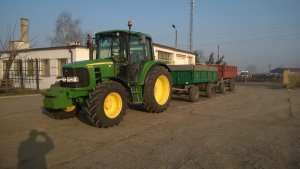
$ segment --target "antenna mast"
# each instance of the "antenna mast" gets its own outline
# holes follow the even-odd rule
[[[195,0],[190,0],[190,13],[189,28],[189,51],[192,52],[193,48],[193,23],[194,3]]]

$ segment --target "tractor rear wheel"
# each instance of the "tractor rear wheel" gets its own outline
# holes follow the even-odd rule
[[[145,81],[144,94],[144,105],[147,111],[150,112],[154,113],[158,113],[162,112],[166,110],[169,104],[171,97],[171,85],[172,87],[171,77],[169,72],[166,68],[159,66],[155,66],[149,73]]]
[[[213,95],[215,92],[214,87],[212,83],[208,83],[206,86],[206,88],[205,92],[207,97],[209,98],[213,97]]]
[[[229,91],[233,91],[234,89],[235,83],[233,79],[231,79],[230,78],[228,87]]]
[[[109,83],[104,83],[100,84],[93,89],[89,94],[89,97],[87,101],[87,116],[95,127],[110,127],[116,125],[118,125],[122,120],[125,114],[127,107],[126,93],[124,88],[121,84],[114,82],[107,82]]]
[[[225,93],[225,83],[223,82],[222,81],[219,85],[219,92],[223,94]]]
[[[70,105],[72,106],[69,106],[63,109],[54,110],[52,109],[45,109],[50,113],[50,117],[54,118],[55,119],[66,119],[75,117],[76,113],[77,113],[77,109],[75,105]]]
[[[188,95],[189,93],[189,99],[191,102],[195,102],[199,97],[199,88],[197,86],[193,85],[189,88]]]

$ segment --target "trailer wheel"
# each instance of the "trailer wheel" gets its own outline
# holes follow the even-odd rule
[[[144,94],[144,105],[147,111],[150,112],[154,113],[158,113],[162,112],[166,110],[169,104],[171,97],[171,78],[170,74],[166,68],[159,66],[155,66],[149,73],[145,81]]]
[[[231,79],[230,81],[229,79],[229,83],[228,87],[229,91],[233,91],[234,89],[235,83],[233,79]]]
[[[77,109],[75,105],[72,105],[63,109],[53,110],[55,109],[45,109],[50,113],[50,117],[54,118],[55,119],[66,119],[75,117],[76,113],[77,113]]]
[[[191,102],[195,102],[199,97],[199,88],[197,86],[193,85],[189,88],[188,95],[189,93],[189,99]]]
[[[121,84],[114,82],[107,82],[109,83],[104,83],[97,86],[89,93],[89,97],[87,101],[87,116],[95,127],[110,127],[116,125],[118,125],[123,118],[125,114],[125,112],[127,108],[126,93],[124,88]]]
[[[223,82],[222,81],[219,85],[219,89],[220,93],[224,94],[225,92],[225,83]]]
[[[213,95],[215,92],[214,87],[212,83],[208,83],[206,86],[206,88],[205,92],[207,97],[209,98],[213,97]]]

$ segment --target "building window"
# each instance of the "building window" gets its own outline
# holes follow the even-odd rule
[[[170,53],[162,51],[158,51],[158,60],[163,62],[167,64],[172,64],[173,62],[172,57],[172,53]]]
[[[27,75],[29,76],[33,76],[34,74],[34,60],[33,59],[29,59],[28,61],[27,59]]]
[[[22,66],[21,63],[22,65],[22,60],[15,60],[14,65],[14,72],[16,76],[20,76],[21,66]]]
[[[7,67],[8,61],[7,60],[3,60],[3,72],[5,72]]]
[[[194,58],[190,56],[188,56],[188,64],[194,64]]]
[[[58,59],[58,68],[57,66],[58,70],[58,76],[59,76],[63,75],[62,70],[62,66],[65,64],[67,64],[67,59]]]
[[[41,76],[49,77],[50,75],[50,60],[48,59],[42,59],[41,62],[41,69],[42,73]]]
[[[177,58],[184,59],[186,58],[186,56],[181,54],[176,54]]]

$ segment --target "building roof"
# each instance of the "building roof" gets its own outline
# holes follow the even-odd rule
[[[300,68],[277,68],[272,70],[269,72],[274,73],[283,74],[284,70],[288,70],[292,72],[300,72]]]
[[[65,46],[49,47],[36,48],[22,49],[17,51],[21,52],[25,52],[40,51],[50,50],[65,49],[71,49],[78,48],[82,48],[89,49],[85,46],[79,45],[68,45],[70,46]],[[3,53],[7,53],[10,51],[3,51]]]
[[[153,47],[154,46],[165,48],[172,50],[178,51],[179,52],[188,53],[192,55],[195,55],[195,53],[188,51],[180,49],[167,46],[155,43],[153,43]]]

